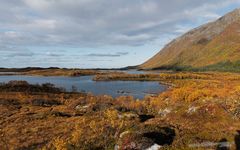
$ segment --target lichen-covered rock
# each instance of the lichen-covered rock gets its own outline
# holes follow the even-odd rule
[[[55,105],[60,105],[61,103],[55,100],[51,100],[39,99],[32,99],[34,100],[30,100],[30,104],[34,106],[38,106],[47,107]]]
[[[125,132],[121,134],[120,139],[118,143],[118,145],[117,150],[141,150],[146,149],[150,147],[154,144],[153,140],[150,139],[142,136],[142,134],[135,132],[131,132],[125,131]]]
[[[162,110],[161,108],[158,113],[158,114],[162,116],[162,117],[166,117],[167,114],[171,113],[172,109],[170,108],[166,108]]]
[[[148,126],[144,126],[136,131],[126,131],[120,134],[119,139],[116,146],[115,147],[116,150],[146,150],[146,149],[150,150],[154,150],[163,147],[161,146],[171,145],[176,135],[175,130],[169,127],[161,127],[154,125],[146,125]]]

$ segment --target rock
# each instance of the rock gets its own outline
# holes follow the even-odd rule
[[[34,99],[30,101],[30,104],[34,106],[51,107],[50,106],[56,105],[60,105],[61,103],[55,100],[51,100],[39,99]]]
[[[151,115],[147,115],[143,114],[144,115],[139,115],[140,122],[144,122],[155,117],[156,116]]]
[[[0,105],[20,105],[19,101],[14,99],[0,99]]]
[[[236,108],[233,113],[235,117],[240,117],[240,106]]]
[[[160,109],[158,113],[160,115],[163,117],[166,117],[167,114],[171,113],[172,110],[170,108],[166,108],[163,110]]]
[[[92,110],[96,112],[97,111],[101,111],[107,109],[108,109],[114,104],[110,103],[96,103],[98,104],[94,104],[92,108]]]
[[[74,108],[77,110],[85,109],[89,108],[89,105],[81,106],[82,105],[78,105]]]
[[[114,150],[119,150],[119,145],[115,145],[114,148]]]
[[[130,109],[127,108],[122,106],[115,106],[115,109],[119,111],[120,112],[130,112]]]
[[[64,112],[54,111],[52,111],[51,114],[52,116],[59,117],[72,117],[72,115]]]
[[[196,107],[193,106],[189,107],[189,109],[187,111],[188,114],[192,114],[196,112],[197,111],[199,107]]]
[[[155,144],[145,150],[159,150],[162,146],[159,145],[155,143]]]
[[[109,103],[92,103],[94,104],[81,105],[81,104],[76,106],[75,109],[76,111],[84,113],[90,112],[94,112],[101,111],[106,109],[110,109],[108,108],[112,107],[113,104]]]
[[[120,138],[117,145],[119,146],[115,147],[116,150],[142,150],[146,149],[150,147],[154,144],[152,140],[142,136],[140,133],[125,131],[124,133],[120,134]]]
[[[81,105],[77,105],[75,108],[76,111],[83,113],[87,113],[89,111],[90,107],[90,105],[86,105],[82,106]]]
[[[132,132],[130,131],[125,131],[121,133],[119,137],[122,138],[123,136],[128,134]]]
[[[175,132],[175,130],[167,127],[163,127],[160,131],[156,130],[157,131],[151,131],[143,133],[143,137],[145,137],[151,139],[153,142],[158,144],[159,145],[171,145],[176,135]]]
[[[119,139],[117,142],[117,145],[115,146],[115,150],[140,150],[157,150],[162,147],[167,145],[171,145],[176,135],[175,130],[169,127],[161,127],[157,126],[153,125],[155,126],[143,127],[145,128],[134,132],[135,131],[126,131],[120,134]]]
[[[0,107],[1,105],[9,108],[10,110],[10,108],[13,109],[18,109],[22,108],[21,104],[18,100],[12,99],[0,99]]]
[[[117,116],[121,119],[129,119],[130,120],[139,118],[138,114],[129,112],[128,113],[124,113],[120,115]]]

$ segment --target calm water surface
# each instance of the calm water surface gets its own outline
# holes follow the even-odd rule
[[[51,83],[57,86],[58,87],[62,87],[66,89],[68,91],[72,91],[72,86],[76,87],[77,91],[79,91],[91,93],[95,95],[110,95],[114,97],[130,95],[134,96],[134,98],[142,99],[145,95],[150,94],[157,94],[161,92],[166,90],[167,87],[164,85],[162,85],[157,82],[152,82],[130,81],[92,81],[93,76],[71,77],[64,77],[60,76],[54,77],[30,76],[26,76],[16,75],[7,76],[2,75],[1,77],[0,75],[0,82],[8,82],[12,80],[24,80],[31,84],[36,84]]]

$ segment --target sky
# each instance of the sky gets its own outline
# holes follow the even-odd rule
[[[213,21],[236,8],[240,7],[240,0],[0,0],[0,67],[10,68],[31,67],[53,67],[76,68],[116,68],[141,64],[153,56],[170,41],[191,29],[208,22]]]

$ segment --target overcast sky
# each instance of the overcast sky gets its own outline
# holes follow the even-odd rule
[[[61,67],[93,68],[102,67],[106,68],[119,67],[141,64],[159,51],[162,47],[173,39],[187,31],[204,23],[214,20],[228,12],[240,6],[240,0],[0,0],[0,67],[25,67],[29,66],[42,67],[48,67],[52,66]]]

